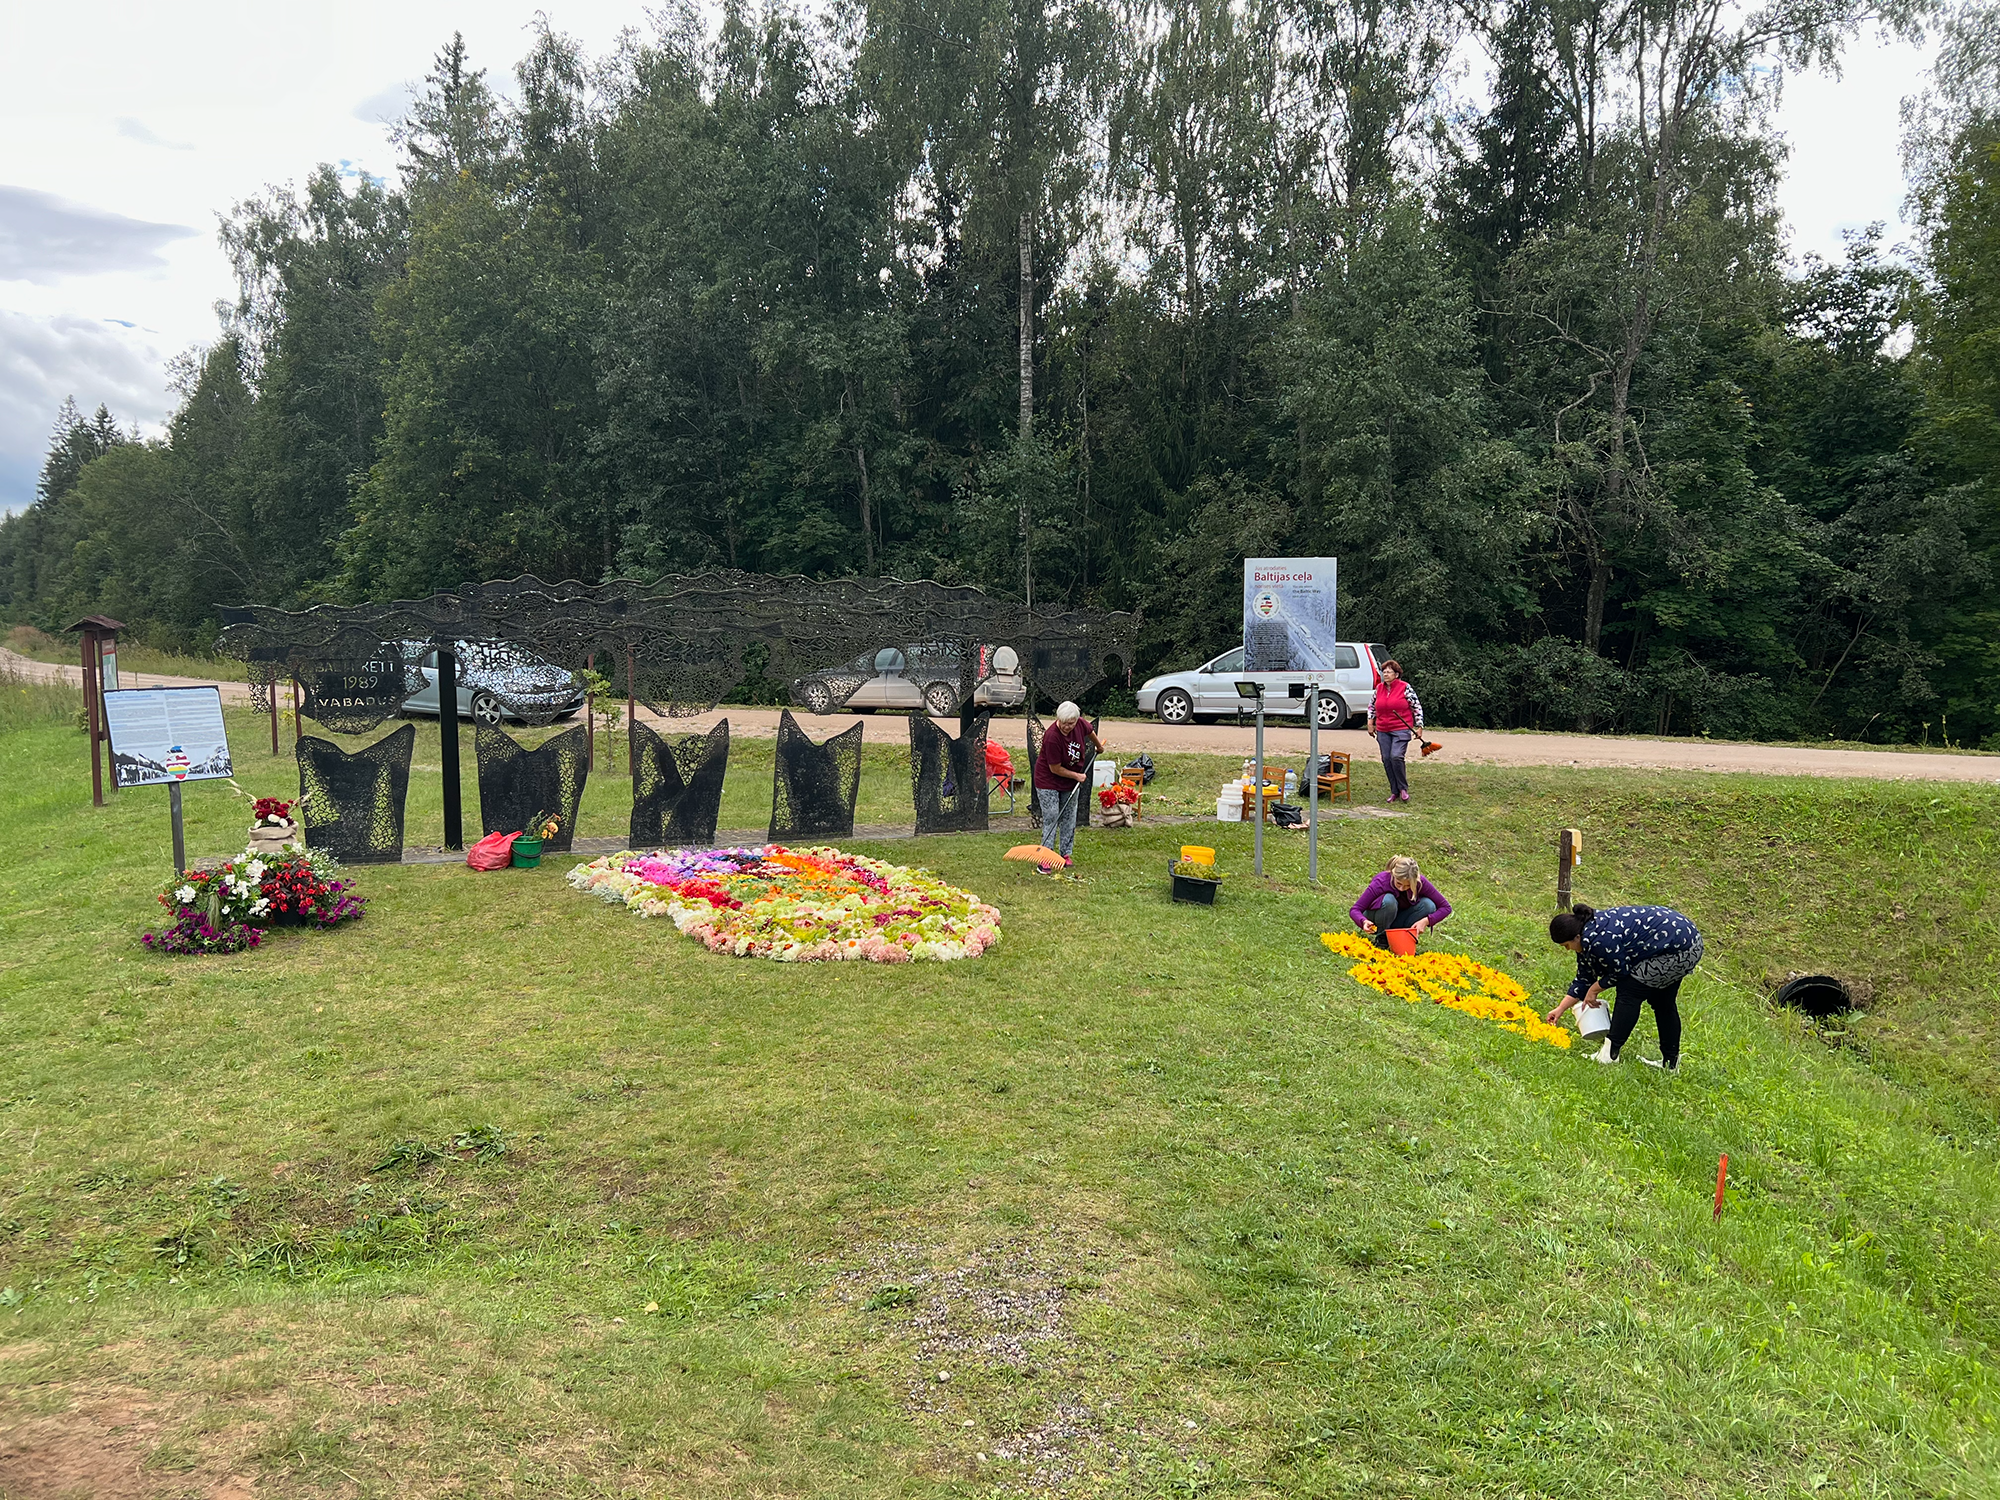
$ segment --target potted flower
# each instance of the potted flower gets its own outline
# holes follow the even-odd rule
[[[511,852],[511,864],[518,868],[538,868],[543,840],[554,838],[560,827],[560,819],[546,812],[538,812],[527,824],[521,836],[514,841]]]
[[[1212,905],[1224,876],[1213,863],[1183,858],[1170,861],[1169,866],[1173,901]]]
[[[249,847],[251,851],[262,854],[278,854],[287,846],[301,842],[298,826],[291,816],[293,803],[275,798],[263,797],[255,799]]]

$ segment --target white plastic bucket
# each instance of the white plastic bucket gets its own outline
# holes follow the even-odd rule
[[[1585,1038],[1594,1039],[1607,1036],[1611,1028],[1611,1016],[1609,1007],[1600,999],[1591,1003],[1579,1003],[1574,1008],[1580,1035]]]
[[[1216,805],[1216,816],[1218,822],[1242,822],[1242,807],[1240,791],[1219,796]]]
[[[1093,770],[1093,788],[1100,788],[1115,784],[1118,779],[1118,767],[1116,761],[1108,758],[1095,759]]]

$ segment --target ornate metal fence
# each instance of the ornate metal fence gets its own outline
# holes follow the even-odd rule
[[[960,764],[976,734],[980,692],[1004,646],[1019,660],[1028,706],[1077,697],[1108,672],[1130,672],[1138,617],[1087,611],[1029,611],[971,588],[884,579],[818,581],[719,571],[657,580],[546,583],[532,577],[474,585],[423,599],[288,611],[260,604],[227,609],[218,649],[247,662],[253,701],[263,712],[276,711],[276,684],[290,677],[306,688],[306,715],[338,731],[359,732],[394,717],[413,692],[435,689],[439,705],[446,844],[461,846],[457,707],[463,686],[475,718],[494,728],[503,716],[540,727],[574,712],[580,700],[572,673],[594,663],[624,692],[630,706],[670,719],[709,711],[755,670],[788,686],[796,702],[818,713],[838,712],[873,674],[868,660],[889,649],[905,664],[923,712],[960,717],[959,737],[940,736],[936,806],[924,803],[921,732],[913,729],[913,778],[920,827],[975,826],[985,815],[980,767]],[[698,842],[713,838],[728,737],[689,762],[646,742],[635,723],[633,840]],[[772,830],[821,828],[841,805],[851,828],[859,753],[828,772],[796,745],[812,743],[791,724],[792,784],[779,772]],[[490,813],[482,774],[482,824],[492,829],[515,811],[497,782]],[[376,848],[377,832],[348,842]]]

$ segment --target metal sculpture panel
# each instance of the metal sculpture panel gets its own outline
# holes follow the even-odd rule
[[[304,834],[308,848],[325,848],[346,864],[400,862],[410,767],[416,733],[415,725],[407,724],[358,751],[348,753],[332,742],[311,736],[300,737],[297,747]]]
[[[425,679],[415,666],[405,661],[399,647],[383,644],[362,660],[322,660],[300,670],[299,679],[303,694],[302,713],[335,732],[354,734],[365,732],[400,714],[404,701],[423,687]]]
[[[972,718],[958,737],[952,737],[924,714],[910,715],[912,781],[918,834],[986,831],[988,824],[987,782],[984,753],[990,715],[982,713]]]
[[[802,731],[788,709],[782,712],[777,736],[774,772],[774,801],[769,836],[773,843],[852,835],[861,767],[863,726],[859,723],[821,743],[815,743]]]
[[[571,850],[578,809],[588,774],[588,734],[582,725],[572,727],[531,748],[521,744],[505,731],[482,724],[476,727],[475,744],[482,825],[486,834],[522,831],[530,820],[543,811],[559,819],[558,832],[543,842],[544,853],[558,854]]]
[[[729,751],[729,726],[726,718],[706,735],[686,735],[670,742],[642,722],[632,726],[634,796],[629,839],[631,848],[707,846],[714,842]]]
[[[718,572],[663,578],[655,582],[545,583],[532,577],[475,585],[429,599],[287,611],[265,606],[228,607],[219,650],[252,663],[253,694],[260,708],[269,708],[273,679],[338,662],[367,662],[386,643],[412,668],[440,645],[453,645],[461,658],[461,681],[491,691],[510,714],[537,725],[563,714],[568,674],[594,656],[644,705],[665,716],[706,712],[745,678],[747,648],[762,643],[770,677],[825,686],[827,710],[838,708],[866,675],[839,666],[893,647],[914,663],[942,658],[954,662],[961,699],[976,687],[995,649],[1013,647],[1038,690],[1054,699],[1078,696],[1112,664],[1129,671],[1138,623],[1134,615],[1032,611],[966,587],[882,579],[813,580]]]

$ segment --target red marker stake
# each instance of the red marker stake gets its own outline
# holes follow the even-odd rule
[[[1713,1220],[1718,1222],[1723,1212],[1727,1173],[1728,1157],[1726,1153],[1720,1156],[1716,1181],[1713,1216]]]

